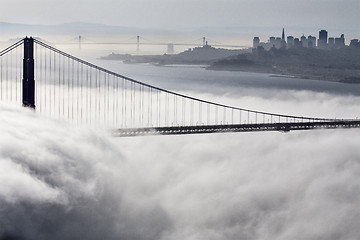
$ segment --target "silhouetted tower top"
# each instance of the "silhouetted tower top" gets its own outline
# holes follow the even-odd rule
[[[323,41],[327,42],[328,32],[326,30],[322,30],[320,31],[319,32],[319,39],[321,40],[325,40]]]
[[[321,48],[325,48],[327,47],[328,39],[328,32],[326,30],[322,30],[320,31],[319,32],[318,47]]]
[[[140,49],[140,36],[137,36],[137,53],[139,53]]]
[[[284,29],[283,27],[282,34],[282,41],[285,41],[285,34]]]

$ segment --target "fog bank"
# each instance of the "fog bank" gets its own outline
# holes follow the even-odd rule
[[[180,239],[322,239],[356,239],[360,234],[359,226],[360,222],[360,184],[358,180],[360,172],[360,152],[358,146],[359,130],[349,129],[280,133],[245,133],[181,136],[161,136],[114,139],[105,132],[72,126],[63,122],[47,119],[25,109],[0,104],[0,239]]]

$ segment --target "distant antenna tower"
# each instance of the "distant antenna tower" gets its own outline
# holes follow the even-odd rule
[[[140,49],[139,50],[140,42],[140,36],[137,36],[137,53],[139,53]]]
[[[207,38],[203,37],[203,46],[207,45],[206,44],[206,39]]]
[[[81,38],[82,38],[80,34],[78,38],[79,44],[79,49],[81,49]]]

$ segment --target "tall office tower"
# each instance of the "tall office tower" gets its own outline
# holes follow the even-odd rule
[[[260,44],[260,40],[259,37],[254,37],[253,42],[253,48],[257,48]]]
[[[327,47],[327,43],[328,33],[326,30],[323,30],[319,31],[318,47],[320,48],[324,48],[323,49]]]

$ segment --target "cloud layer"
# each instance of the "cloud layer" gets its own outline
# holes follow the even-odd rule
[[[306,132],[274,133],[220,134],[195,136],[165,136],[113,139],[103,132],[74,126],[41,117],[30,111],[2,104],[0,110],[0,239],[190,239],[313,239],[356,239],[360,234],[358,227],[360,223],[360,184],[358,180],[360,173],[360,152],[358,148],[359,130],[323,130]]]

